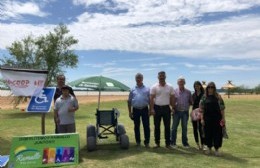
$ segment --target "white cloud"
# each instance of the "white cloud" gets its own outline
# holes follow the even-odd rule
[[[13,1],[5,0],[0,3],[1,7],[2,6],[0,9],[1,14],[0,20],[5,20],[12,19],[16,20],[22,18],[23,15],[31,15],[40,17],[44,17],[48,15],[49,14],[44,12],[40,9],[39,5],[33,2],[28,2],[22,3],[17,1],[11,0]]]
[[[251,71],[260,70],[260,67],[251,66],[245,65],[233,66],[235,65],[223,65],[215,67],[217,69],[227,71],[233,70],[234,71]]]
[[[98,4],[103,3],[107,0],[73,0],[73,4],[76,5],[84,5],[89,6],[87,5]]]
[[[159,68],[153,67],[155,68],[145,68],[141,70],[143,71],[154,71],[158,69]]]
[[[145,67],[154,67],[167,66],[171,64],[169,63],[151,63],[147,64],[143,64],[140,66]]]
[[[184,66],[188,68],[192,68],[197,67],[196,65],[189,63],[184,63]]]
[[[92,64],[86,63],[82,65],[94,68],[102,68],[112,66],[116,64],[113,62],[106,62],[108,63],[96,64]]]
[[[256,71],[260,70],[260,67],[255,65],[220,65],[215,65],[211,63],[207,63],[206,65],[202,65],[202,64],[197,65],[189,63],[184,63],[184,67],[185,66],[190,69],[192,73],[203,74],[217,74],[230,71],[237,71],[237,73],[249,71]]]
[[[29,35],[37,36],[41,35],[46,34],[55,27],[53,26],[55,25],[41,25],[39,26],[27,24],[18,24],[14,23],[10,24],[6,24],[0,23],[0,34],[1,40],[0,45],[0,49],[6,49],[6,47],[11,46],[11,44],[15,41],[19,41]]]
[[[104,25],[107,24],[104,19],[98,18],[93,22],[85,23],[78,23],[71,25],[71,29],[80,41],[78,48],[83,49],[123,50],[150,53],[159,53],[178,56],[195,57],[205,57],[232,58],[236,59],[243,58],[255,59],[260,57],[259,53],[260,49],[258,45],[260,42],[260,16],[245,16],[247,17],[234,18],[206,25],[184,25],[176,27],[172,26],[160,27],[151,26],[130,28],[120,26],[124,23],[119,21],[119,27]],[[112,23],[114,17],[109,19]],[[96,26],[97,23],[104,23]],[[86,32],[83,34],[79,32]]]
[[[210,58],[227,59],[249,59],[260,60],[260,50],[259,46],[260,42],[260,15],[250,15],[233,17],[213,22],[205,22],[195,24],[198,18],[206,13],[219,12],[238,12],[243,9],[248,9],[254,6],[260,5],[260,0],[213,0],[205,0],[201,1],[195,0],[177,0],[173,1],[159,0],[113,0],[117,4],[116,8],[121,9],[127,9],[128,13],[122,13],[118,15],[113,14],[89,13],[84,13],[78,17],[78,21],[68,25],[72,35],[80,41],[75,49],[82,50],[111,50],[128,51],[161,54],[172,56],[188,57],[206,59]],[[43,34],[53,29],[53,25],[6,24],[0,23],[0,33],[1,39],[0,48],[3,49],[14,41],[31,33],[38,35]],[[89,5],[106,3],[105,0],[74,0],[74,5],[82,5],[89,6]],[[13,17],[19,15],[21,15],[14,12],[8,17]],[[25,12],[26,7],[19,9],[20,13]],[[35,9],[33,13],[37,13],[37,5],[35,4]],[[185,24],[181,22],[185,20],[191,21]],[[27,2],[31,4],[33,7],[32,2]]]
[[[129,59],[116,60],[115,62],[124,62],[128,63],[133,62],[137,63],[140,62],[145,62],[158,61],[164,59],[162,57],[158,57],[154,56],[154,57],[145,58],[141,58]]]
[[[114,67],[107,67],[109,68],[104,68],[102,72],[101,73],[101,74],[107,76],[105,75],[110,76],[125,75],[127,74],[125,73],[131,73],[137,69],[133,68],[124,68],[118,67],[120,68]]]

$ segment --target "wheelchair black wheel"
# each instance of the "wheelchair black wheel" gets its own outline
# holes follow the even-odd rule
[[[122,124],[118,124],[118,133],[117,131],[118,135],[122,135],[126,133],[125,128]]]
[[[87,128],[86,132],[87,131],[86,135],[87,133],[87,138],[90,137],[96,137],[96,133],[95,126],[93,125],[88,125]]]
[[[96,137],[92,137],[94,136],[90,137],[87,137],[87,150],[90,151],[94,151],[96,148]]]
[[[121,135],[120,136],[120,147],[123,149],[128,149],[129,147],[129,137],[125,134]]]

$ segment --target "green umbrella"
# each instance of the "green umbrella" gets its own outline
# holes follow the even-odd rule
[[[69,83],[70,86],[74,88],[72,89],[78,90],[76,89],[81,90],[98,91],[129,91],[130,88],[122,83],[113,79],[101,76],[92,76],[94,77],[83,78]]]
[[[99,91],[98,104],[98,110],[100,106],[100,101],[101,91],[129,91],[130,89],[129,87],[120,82],[113,79],[101,76],[92,76],[94,77],[85,78],[74,81],[69,83],[70,86],[75,90],[82,90],[95,91]]]

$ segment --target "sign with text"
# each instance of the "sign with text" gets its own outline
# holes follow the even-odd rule
[[[48,112],[50,111],[52,102],[56,89],[55,87],[46,87],[48,88],[43,88],[41,92],[38,96],[32,96],[31,100],[30,101],[26,111],[29,112]]]
[[[5,82],[9,87],[15,96],[27,96],[38,95],[44,86],[48,73],[48,71],[44,70],[23,69],[7,68],[5,68],[1,67],[0,70],[1,73]]]
[[[79,134],[74,133],[72,134],[52,134],[48,135],[30,136],[13,137],[11,147],[10,155],[10,159],[8,165],[9,168],[40,167],[49,167],[67,165],[73,165],[78,164],[79,156]]]

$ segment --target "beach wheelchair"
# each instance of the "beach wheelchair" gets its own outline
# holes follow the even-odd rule
[[[116,141],[119,141],[120,147],[123,149],[128,149],[129,147],[129,139],[127,135],[124,127],[122,124],[118,124],[118,118],[120,114],[118,110],[115,108],[111,109],[113,110],[101,110],[97,109],[96,114],[96,127],[93,125],[88,125],[86,129],[87,141],[87,149],[88,151],[92,151],[96,149],[97,142],[98,138],[101,139],[105,139],[109,137],[106,135],[115,135],[116,139]]]

